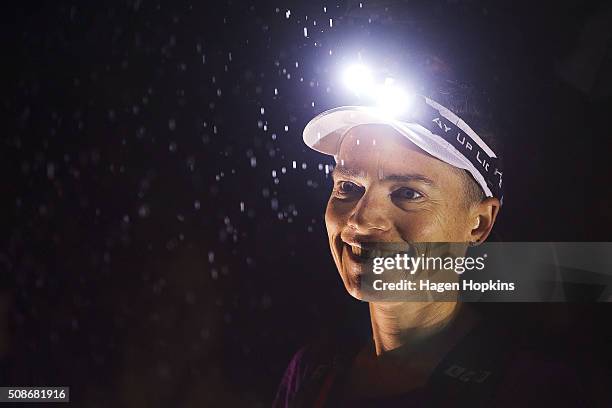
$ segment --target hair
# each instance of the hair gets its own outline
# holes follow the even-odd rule
[[[477,133],[481,138],[497,155],[501,161],[501,144],[498,137],[500,131],[495,125],[493,104],[487,92],[483,89],[467,81],[459,81],[455,72],[448,64],[439,57],[431,54],[421,54],[416,58],[421,78],[420,82],[424,84],[419,91],[447,108],[457,115]],[[465,189],[465,203],[468,208],[472,205],[480,202],[486,198],[484,191],[467,170],[457,169],[461,174]]]
[[[467,208],[469,208],[473,205],[482,202],[486,197],[486,196],[483,190],[480,186],[474,179],[470,173],[466,170],[460,169],[461,178],[464,185],[465,191],[465,198],[464,203]]]

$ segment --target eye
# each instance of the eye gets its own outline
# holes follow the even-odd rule
[[[339,190],[343,192],[348,193],[358,190],[358,186],[355,184],[351,182],[346,181],[343,181],[339,182]]]
[[[413,189],[405,187],[403,187],[396,190],[392,193],[392,197],[396,199],[411,200],[416,200],[422,197],[423,197],[423,195],[417,191]]]
[[[339,196],[343,197],[347,197],[361,195],[363,188],[359,186],[354,183],[347,181],[339,181],[336,185],[336,191]]]

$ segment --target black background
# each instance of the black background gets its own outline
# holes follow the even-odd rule
[[[324,167],[333,161],[307,149],[300,139],[303,126],[317,113],[347,101],[335,73],[361,51],[382,56],[402,47],[423,47],[453,60],[461,76],[486,88],[499,124],[504,148],[506,197],[494,238],[509,241],[608,241],[612,225],[609,174],[612,53],[610,9],[602,3],[435,1],[374,1],[323,3],[250,2],[166,3],[138,1],[121,2],[15,4],[3,13],[2,43],[4,130],[2,140],[2,246],[0,250],[0,384],[5,385],[69,385],[78,406],[123,406],[268,405],[291,354],[319,331],[356,322],[367,325],[367,308],[346,295],[330,258],[322,215],[331,184]],[[580,331],[583,341],[606,334],[594,329],[610,308],[598,305],[574,310],[561,333]],[[511,307],[509,316],[530,312],[526,305]]]

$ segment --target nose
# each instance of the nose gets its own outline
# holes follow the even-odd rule
[[[382,198],[375,198],[375,195],[367,190],[357,203],[353,209],[348,219],[347,225],[358,234],[368,235],[377,234],[388,231],[391,227],[391,223],[385,212],[385,203],[381,202]]]

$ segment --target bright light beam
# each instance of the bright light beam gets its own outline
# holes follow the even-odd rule
[[[386,77],[382,84],[375,84],[371,71],[367,66],[360,64],[355,64],[348,67],[344,72],[343,81],[347,88],[360,98],[364,97],[371,100],[378,111],[385,116],[396,117],[407,112],[411,107],[414,95],[406,90],[391,77]]]
[[[371,92],[373,84],[373,80],[371,72],[366,66],[358,64],[349,66],[344,72],[343,79],[346,87],[359,96],[363,95],[367,95]]]
[[[378,109],[385,114],[391,116],[397,116],[407,112],[412,103],[413,95],[407,92],[397,85],[388,82],[387,84],[377,87],[374,97]]]

